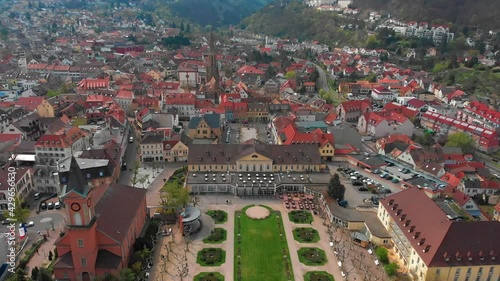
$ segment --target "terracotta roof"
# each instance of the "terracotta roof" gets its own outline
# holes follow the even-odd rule
[[[57,135],[42,135],[36,143],[35,147],[60,147],[62,148],[69,147],[76,141],[88,135],[87,133],[76,126],[74,126],[64,133]]]
[[[126,237],[140,207],[146,199],[146,190],[141,188],[137,188],[121,185],[116,183],[112,183],[99,200],[95,207],[96,214],[100,214],[97,221],[97,228],[98,230],[118,243],[122,243]]]
[[[401,230],[426,265],[430,265],[451,224],[446,215],[421,189],[415,188],[410,188],[380,200],[380,202]],[[424,252],[428,245],[428,250]]]
[[[29,111],[34,111],[44,100],[44,98],[42,97],[20,97],[16,103],[16,105],[20,106],[24,108]]]
[[[12,134],[0,133],[0,143],[5,143],[11,141],[15,142],[13,143],[15,144],[20,143],[22,140],[23,135],[21,134]]]

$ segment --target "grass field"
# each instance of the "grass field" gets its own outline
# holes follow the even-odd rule
[[[275,281],[288,280],[294,280],[286,237],[280,212],[272,212],[270,216],[264,219],[256,220],[250,218],[245,215],[245,210],[249,207],[245,207],[241,212],[237,212],[235,218],[235,238],[240,233],[242,239],[235,239],[235,271],[234,281],[240,281],[271,280]],[[238,267],[238,253],[241,257],[240,260],[241,264]],[[241,270],[241,275],[237,274]],[[238,227],[238,219],[240,225]]]

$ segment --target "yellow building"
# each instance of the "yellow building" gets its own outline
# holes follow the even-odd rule
[[[163,145],[164,137],[163,133],[151,133],[145,135],[142,139],[140,143],[140,158],[142,162],[164,162],[164,156]],[[128,145],[134,145],[133,143]]]
[[[42,97],[20,97],[16,103],[16,105],[20,106],[24,108],[28,111],[36,112],[37,113],[42,117],[47,118],[56,116],[55,115],[53,106],[46,100]]]
[[[186,161],[188,156],[189,149],[187,145],[186,145],[180,141],[176,140],[172,140],[170,141],[164,141],[164,147],[163,145],[164,153],[164,158],[166,162],[175,162]]]
[[[190,138],[195,139],[216,139],[220,137],[222,132],[221,128],[221,124],[220,115],[216,113],[209,113],[211,114],[206,114],[202,117],[192,117],[189,122],[187,134]]]
[[[500,250],[500,221],[484,221],[466,222],[449,220],[447,216],[432,199],[427,196],[422,189],[410,188],[380,200],[378,211],[378,217],[386,229],[392,236],[393,249],[401,262],[406,268],[407,272],[413,276],[415,280],[444,281],[461,281],[466,280],[497,281],[500,277],[500,261],[498,257]]]
[[[241,144],[192,145],[189,147],[188,168],[190,172],[277,172],[319,172],[326,167],[326,164],[322,163],[320,155],[316,147],[309,145],[270,145],[255,140],[251,140]]]

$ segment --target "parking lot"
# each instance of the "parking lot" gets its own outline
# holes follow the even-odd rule
[[[401,191],[402,188],[400,183],[394,183],[389,180],[380,177],[381,174],[375,174],[349,164],[344,163],[339,166],[331,165],[330,168],[336,171],[338,167],[350,169],[350,173],[343,172],[338,172],[342,182],[345,185],[346,189],[345,197],[351,207],[364,206],[373,206],[372,197],[381,198],[387,195]],[[368,190],[367,185],[371,184],[378,187],[377,191],[380,194],[375,194]],[[355,173],[351,177],[351,173]]]

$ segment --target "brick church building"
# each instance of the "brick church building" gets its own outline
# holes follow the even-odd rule
[[[85,175],[80,169],[77,161],[74,157],[71,162],[70,171],[60,173],[60,181],[63,186],[62,199],[66,207],[67,217],[64,236],[59,238],[55,243],[59,256],[54,266],[54,273],[56,280],[87,281],[93,280],[97,277],[116,272],[127,267],[129,258],[134,242],[140,235],[147,219],[146,190],[135,188],[114,183],[97,187],[92,186],[87,179],[92,175]]]

